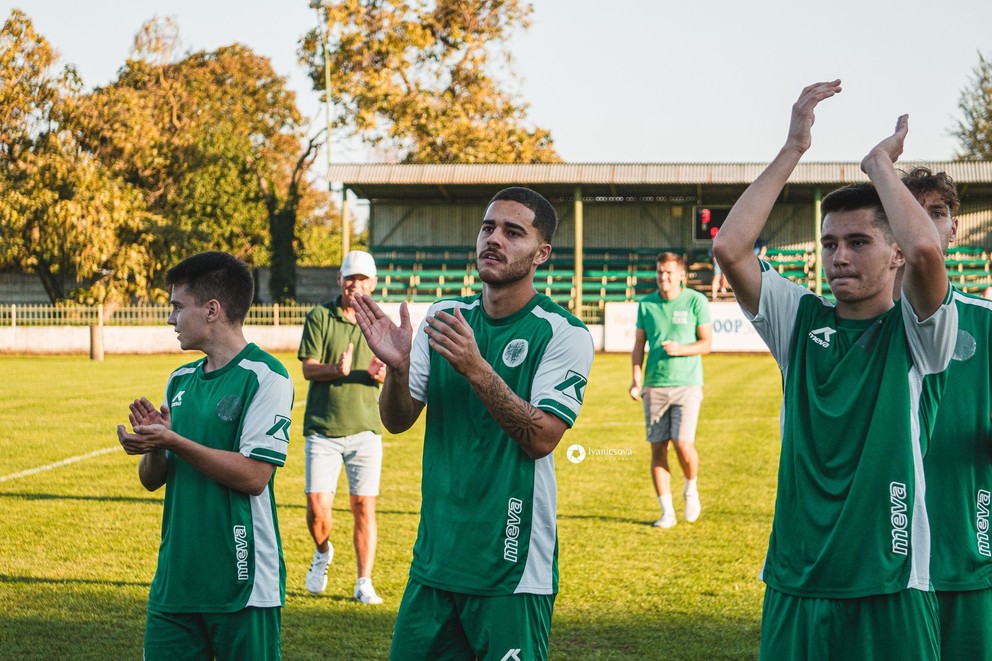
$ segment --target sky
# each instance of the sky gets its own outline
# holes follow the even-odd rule
[[[534,0],[530,28],[515,35],[511,43],[520,94],[530,105],[529,120],[551,131],[558,152],[567,162],[768,162],[785,140],[791,105],[807,83],[840,78],[845,91],[818,107],[812,147],[805,161],[859,161],[875,143],[890,134],[900,113],[911,115],[904,159],[931,161],[952,160],[958,143],[949,133],[959,116],[958,101],[978,62],[978,52],[992,57],[992,3],[987,0],[901,0],[836,0],[832,2],[712,0]],[[88,88],[109,84],[128,55],[135,32],[152,15],[176,17],[184,50],[202,50],[239,42],[268,57],[296,94],[300,109],[321,127],[323,107],[295,56],[299,39],[318,22],[307,0],[131,0],[124,2],[61,0],[0,0],[4,20],[13,6],[24,10],[67,62],[76,66]],[[334,163],[372,162],[376,158],[360,145],[334,142]]]

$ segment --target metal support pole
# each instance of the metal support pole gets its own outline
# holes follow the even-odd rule
[[[331,71],[329,45],[329,29],[327,13],[327,7],[319,0],[313,0],[310,5],[316,9],[320,21],[323,25],[321,36],[324,66],[325,98],[327,167],[331,167],[331,138],[333,122],[333,117],[331,93]],[[343,202],[342,204],[341,218],[342,224],[341,232],[342,258],[350,251],[350,224]],[[328,176],[328,191],[333,195],[333,183]]]
[[[342,187],[341,200],[342,241],[342,260],[350,250],[350,240],[351,226],[348,211],[347,199],[348,187]]]
[[[814,290],[817,295],[822,295],[822,259],[821,236],[821,214],[820,209],[822,194],[820,189],[816,188],[814,192],[814,267],[815,271],[814,282]]]
[[[101,363],[104,359],[103,315],[103,305],[99,304],[97,310],[98,319],[96,324],[90,325],[90,359]]]
[[[583,261],[583,216],[582,193],[580,185],[574,188],[574,200],[573,204],[575,224],[574,231],[574,267],[575,271],[574,280],[575,291],[573,309],[575,316],[581,318],[583,298],[583,274],[584,270]]]

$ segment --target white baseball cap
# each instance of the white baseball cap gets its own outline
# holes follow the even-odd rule
[[[377,271],[374,259],[370,253],[364,251],[356,250],[348,253],[341,264],[340,273],[343,278],[349,277],[353,275],[363,275],[370,278],[376,277]]]

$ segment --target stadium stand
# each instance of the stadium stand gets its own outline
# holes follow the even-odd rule
[[[766,254],[766,261],[782,275],[792,281],[807,287],[812,285],[812,276],[815,259],[815,254],[811,248],[774,248],[768,247]]]
[[[992,286],[992,274],[990,274],[989,253],[984,248],[977,246],[956,246],[952,245],[949,249],[945,261],[945,267],[952,284],[963,291],[979,294],[988,287]]]
[[[470,295],[481,291],[482,285],[475,272],[475,248],[463,246],[449,246],[413,251],[373,251],[379,267],[379,285],[376,296],[387,302],[407,301],[424,302],[446,297]],[[679,246],[666,248],[588,249],[585,254],[581,282],[584,307],[604,308],[605,303],[613,301],[635,301],[657,289],[654,259],[661,251],[686,254],[688,286],[708,294],[712,273],[712,263],[704,252],[694,255]],[[992,286],[989,253],[983,246],[952,246],[945,261],[948,275],[953,285],[966,292],[979,293]],[[575,293],[574,257],[558,252],[535,274],[535,287],[561,305],[571,308]],[[788,248],[768,247],[766,261],[784,277],[811,289],[815,286],[815,254],[812,248]],[[821,268],[821,290],[824,296],[833,299]]]

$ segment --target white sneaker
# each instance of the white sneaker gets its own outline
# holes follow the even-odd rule
[[[370,578],[360,578],[356,583],[354,594],[354,599],[364,604],[371,605],[383,604],[383,599],[376,594],[373,584]]]
[[[684,494],[685,500],[685,520],[690,523],[694,522],[699,518],[701,511],[701,506],[698,493],[691,494]]]
[[[676,525],[677,521],[674,512],[669,512],[663,515],[652,525],[655,527],[666,528],[670,528]]]
[[[319,550],[315,549],[313,556],[312,563],[307,573],[305,582],[307,590],[312,594],[318,594],[323,592],[327,585],[328,579],[327,575],[328,571],[328,567],[333,558],[334,552],[333,546],[329,544],[329,550],[327,554],[322,554]]]

